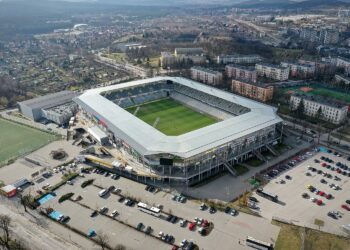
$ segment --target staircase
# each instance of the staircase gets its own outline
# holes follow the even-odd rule
[[[218,155],[215,155],[217,159],[219,159],[226,168],[232,175],[232,176],[237,177],[238,175],[236,171],[233,167],[233,166],[228,163],[228,162]]]
[[[234,166],[229,165],[228,163],[224,161],[223,164],[230,173],[235,177],[239,176],[238,175],[236,171],[233,167]]]
[[[274,156],[278,156],[280,154],[272,147],[274,146],[272,146],[268,144],[267,143],[266,147]]]
[[[253,150],[252,153],[260,160],[266,162],[267,160],[259,151],[255,150]]]

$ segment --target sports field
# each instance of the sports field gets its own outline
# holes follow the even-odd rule
[[[292,94],[293,93],[301,93],[309,95],[317,95],[325,97],[331,98],[348,103],[350,103],[350,94],[348,93],[338,91],[322,87],[314,86],[308,86],[302,87],[304,86],[297,86],[299,87],[287,88],[283,90],[285,91],[283,92]],[[309,89],[307,91],[303,90],[305,89]]]
[[[136,114],[136,118],[137,117],[150,125],[154,127],[166,135],[175,136],[183,134],[218,122],[218,120],[208,115],[197,112],[186,106],[172,99],[168,98],[152,102],[139,106],[140,107]],[[137,108],[138,107],[132,107],[127,109],[128,112],[134,114]]]
[[[0,166],[7,163],[8,160],[13,159],[24,154],[31,152],[56,139],[55,135],[50,134],[22,125],[15,123],[2,119],[0,119]]]

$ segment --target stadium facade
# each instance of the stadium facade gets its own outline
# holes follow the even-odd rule
[[[110,138],[116,146],[134,157],[138,163],[145,171],[157,176],[158,180],[171,183],[193,184],[226,169],[235,176],[234,164],[242,161],[254,155],[259,158],[263,157],[260,152],[267,149],[272,145],[282,139],[283,126],[281,118],[277,116],[275,108],[225,91],[183,78],[173,77],[155,77],[157,78],[144,79],[111,86],[88,90],[73,100],[80,106],[81,114],[93,121],[106,131]],[[197,111],[214,116],[220,121],[214,124],[177,136],[168,136],[159,131],[154,127],[144,122],[124,109],[158,100],[163,98],[172,98]]]

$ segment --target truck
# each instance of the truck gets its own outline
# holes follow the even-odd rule
[[[258,188],[256,192],[258,192],[256,193],[263,197],[271,200],[275,202],[279,201],[278,200],[278,196],[274,194],[264,191],[263,188]]]

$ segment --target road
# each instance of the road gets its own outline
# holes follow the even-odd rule
[[[19,239],[27,246],[31,245],[31,249],[45,250],[50,249],[54,250],[57,249],[68,249],[72,250],[79,249],[84,249],[88,245],[91,244],[87,239],[84,245],[79,245],[73,242],[69,242],[57,235],[50,232],[48,228],[53,226],[53,223],[48,222],[45,218],[41,216],[34,211],[30,211],[30,213],[23,212],[23,208],[19,205],[17,201],[13,200],[9,200],[1,195],[0,197],[0,214],[4,214],[9,216],[12,220],[12,233],[15,235],[14,238]],[[78,235],[76,235],[72,237],[74,238]],[[84,238],[79,236],[82,240]],[[90,250],[92,246],[90,245]]]

